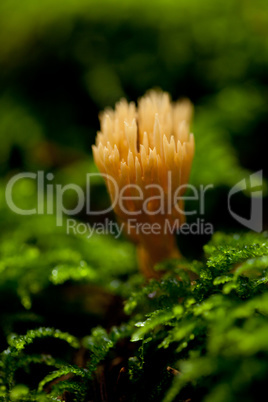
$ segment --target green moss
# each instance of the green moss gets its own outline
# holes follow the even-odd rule
[[[155,398],[171,401],[186,393],[190,398],[198,394],[202,400],[207,401],[228,396],[229,400],[236,400],[244,397],[248,400],[254,400],[253,390],[255,382],[265,385],[262,381],[268,369],[268,358],[267,335],[268,293],[266,283],[268,279],[267,251],[268,243],[266,234],[257,234],[251,233],[231,235],[216,233],[210,242],[204,247],[206,258],[203,262],[187,262],[188,268],[199,274],[197,280],[191,281],[186,270],[181,280],[178,276],[182,262],[173,260],[172,265],[174,269],[170,271],[171,261],[161,265],[161,269],[166,268],[166,273],[161,281],[152,280],[143,286],[133,284],[131,294],[125,302],[125,311],[129,316],[124,324],[114,327],[108,331],[100,327],[93,329],[90,335],[82,337],[82,347],[90,352],[86,368],[80,368],[63,359],[42,354],[33,354],[28,347],[38,339],[47,337],[66,341],[71,347],[79,348],[79,341],[70,334],[48,328],[31,329],[24,335],[8,334],[9,347],[2,353],[1,363],[2,377],[2,395],[10,395],[10,400],[15,400],[19,394],[34,398],[41,397],[45,385],[58,379],[51,389],[51,398],[58,393],[65,391],[74,396],[72,400],[85,400],[90,393],[91,384],[99,368],[110,360],[122,341],[127,342],[130,355],[127,367],[130,384],[129,400],[139,400],[144,392],[149,401]],[[17,382],[16,371],[31,370],[32,365],[45,365],[53,369],[31,390]],[[97,269],[94,276],[68,276],[69,280],[74,281],[80,280],[94,283],[101,274]],[[149,373],[156,375],[159,371],[165,379],[160,385],[147,379]],[[64,258],[66,263],[77,257],[72,253],[66,253]],[[161,356],[161,361],[157,363],[157,355]],[[175,375],[170,372],[169,367],[174,369]],[[51,271],[47,270],[47,282]],[[147,390],[143,390],[145,378]],[[57,281],[51,283],[57,286]],[[137,347],[130,347],[131,343]]]

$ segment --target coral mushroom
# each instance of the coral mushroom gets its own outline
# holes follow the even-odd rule
[[[139,100],[137,108],[134,103],[129,103],[124,99],[116,104],[115,110],[107,109],[100,115],[101,131],[98,133],[93,151],[95,162],[99,169],[106,177],[106,182],[117,219],[124,224],[125,232],[137,245],[138,258],[141,271],[147,278],[158,276],[153,268],[156,263],[168,258],[176,258],[180,256],[173,232],[185,222],[183,200],[183,195],[188,181],[194,152],[194,136],[188,132],[193,110],[190,100],[184,100],[172,103],[168,94],[164,92],[151,91]],[[107,177],[111,176],[117,184],[117,189]]]

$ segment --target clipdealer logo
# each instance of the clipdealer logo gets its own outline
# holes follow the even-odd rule
[[[263,174],[262,169],[250,175],[248,179],[245,178],[240,181],[229,191],[228,198],[228,208],[231,215],[234,219],[245,227],[252,230],[256,232],[261,232],[263,229],[263,191],[262,187],[263,181]],[[232,210],[231,205],[231,199],[236,193],[247,190],[250,190],[251,207],[250,208],[250,216],[248,219],[240,215]]]
[[[184,185],[183,192],[187,190],[186,195],[181,195],[182,188],[178,187],[174,194],[164,194],[162,187],[156,184],[149,184],[150,189],[153,185],[157,196],[147,198],[143,190],[136,185],[131,185],[131,192],[132,196],[141,201],[141,209],[133,212],[128,211],[125,207],[125,202],[129,201],[129,189],[126,185],[120,192],[116,182],[112,176],[95,173],[88,173],[86,179],[86,191],[75,183],[70,183],[65,185],[53,183],[54,175],[51,173],[45,173],[41,170],[36,173],[30,172],[19,173],[11,178],[7,184],[5,194],[7,206],[15,213],[21,215],[51,215],[56,214],[56,226],[62,226],[64,222],[63,216],[76,216],[84,207],[87,214],[93,216],[106,214],[111,211],[117,205],[124,214],[128,214],[130,219],[143,213],[150,217],[152,214],[159,214],[164,216],[170,214],[174,208],[180,213],[187,215],[195,215],[200,217],[204,216],[205,212],[206,193],[209,189],[215,187],[211,184],[206,186],[201,185],[197,188],[189,184]],[[234,219],[246,228],[259,232],[263,230],[263,208],[262,171],[260,170],[241,180],[229,191],[227,203],[229,213]],[[90,197],[91,179],[97,176],[104,177],[111,187],[113,187],[114,199],[111,205],[103,211],[92,211],[90,203]],[[16,189],[16,184],[21,180],[33,180],[36,185],[36,208],[24,209],[20,207],[19,202],[15,197]],[[251,207],[250,208],[250,218],[243,217],[237,212],[232,209],[231,201],[235,194],[246,190],[250,190]],[[77,222],[73,219],[67,219],[67,234],[72,230],[74,234],[76,226],[78,235],[87,229],[91,235],[93,231],[100,233],[110,233],[108,224],[105,228],[95,227],[89,229],[89,224],[81,222]],[[197,218],[196,222],[192,227],[186,223],[181,226],[181,232],[188,233],[198,234],[208,232],[212,234],[213,230],[212,224],[204,221],[204,219]],[[71,190],[75,195],[77,201],[72,209],[68,209],[64,204],[64,193]],[[188,200],[197,201],[194,205],[198,205],[197,209],[184,211],[180,209],[180,201],[184,202]],[[160,207],[153,211],[149,209],[150,201],[157,199]],[[149,223],[145,223],[146,227],[142,228],[137,224],[136,230],[143,230],[147,233]],[[121,233],[122,229],[118,226],[115,231]],[[152,227],[151,230],[161,230],[161,228]],[[133,225],[135,221],[131,219],[129,224]],[[168,211],[163,207],[168,204]],[[176,229],[176,224],[172,230]],[[84,230],[81,225],[85,226]]]

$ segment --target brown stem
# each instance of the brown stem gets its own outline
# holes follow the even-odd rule
[[[166,259],[173,258],[180,258],[181,256],[176,244],[176,240],[174,235],[170,233],[166,234],[153,235],[151,234],[147,236],[143,235],[142,242],[140,242],[137,247],[137,254],[139,263],[139,267],[144,276],[149,279],[152,278],[160,278],[162,274],[160,271],[155,271],[154,266],[159,263]]]

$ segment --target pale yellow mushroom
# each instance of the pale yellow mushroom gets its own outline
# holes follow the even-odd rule
[[[178,227],[185,222],[183,201],[179,200],[175,205],[172,196],[176,192],[181,197],[186,188],[176,191],[188,182],[194,151],[194,136],[189,131],[193,110],[192,104],[186,98],[173,104],[168,94],[160,91],[150,91],[140,99],[137,108],[134,103],[129,103],[124,99],[116,104],[115,110],[107,109],[100,116],[101,129],[98,133],[93,151],[95,162],[101,173],[111,176],[116,182],[118,186],[118,194],[106,178],[106,182],[117,218],[125,226],[125,231],[136,244],[140,269],[146,277],[157,277],[153,266],[164,259],[181,257],[173,233],[166,228]],[[144,233],[130,226],[130,219],[135,219],[137,224],[158,225],[159,233]],[[120,205],[121,189],[124,189],[124,197],[128,196],[124,203],[124,209]],[[136,186],[140,188],[143,195],[142,200],[139,196]]]

